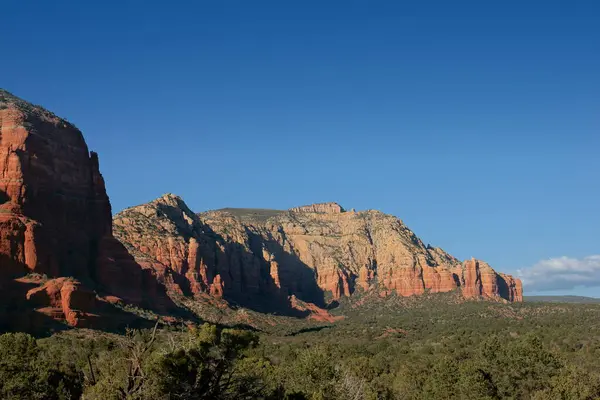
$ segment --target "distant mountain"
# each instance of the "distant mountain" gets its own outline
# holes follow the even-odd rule
[[[581,296],[563,295],[565,296],[524,296],[524,302],[540,302],[563,303],[600,303],[600,298],[597,298]]]

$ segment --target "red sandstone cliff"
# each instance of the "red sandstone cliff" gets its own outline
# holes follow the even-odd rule
[[[115,234],[130,250],[139,262],[153,267],[163,276],[170,276],[170,290],[185,294],[217,293],[231,299],[250,300],[263,296],[295,296],[304,301],[322,304],[328,295],[334,299],[351,295],[358,290],[376,290],[384,294],[395,292],[404,296],[459,290],[468,298],[484,298],[497,300],[522,301],[521,282],[509,276],[497,273],[487,264],[477,260],[461,262],[440,249],[427,246],[397,218],[376,211],[348,212],[333,202],[295,208],[288,211],[241,209],[227,209],[194,215],[178,196],[166,195],[150,203],[125,210],[114,217]],[[216,281],[220,290],[213,290]]]
[[[144,295],[157,284],[153,270],[142,270],[119,242],[113,238],[111,208],[99,168],[97,155],[89,151],[81,133],[75,126],[40,107],[32,105],[0,89],[0,286],[3,290],[1,302],[8,309],[27,309],[27,305],[40,312],[51,310],[50,316],[67,321],[71,325],[77,324],[86,313],[83,308],[95,308],[94,291],[101,295],[109,293],[123,298],[127,301],[148,306],[165,305],[158,295],[152,298]],[[30,288],[35,282],[22,277],[32,273],[44,275],[52,279],[39,288]],[[9,317],[0,310],[0,322]],[[67,282],[60,277],[72,277]]]
[[[26,270],[54,276],[71,275],[86,279],[92,278],[95,255],[94,244],[111,233],[111,208],[98,167],[97,154],[89,152],[81,132],[70,123],[41,108],[33,106],[4,92],[0,92],[0,232],[0,252],[5,258],[0,274],[7,276]]]

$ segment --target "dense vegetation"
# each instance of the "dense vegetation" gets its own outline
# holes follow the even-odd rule
[[[600,399],[600,306],[592,304],[498,304],[483,302],[460,303],[450,296],[437,295],[418,300],[394,298],[342,304],[339,309],[347,318],[332,324],[301,323],[292,330],[290,324],[261,332],[207,324],[177,328],[170,327],[130,332],[120,335],[83,330],[67,331],[38,340],[24,333],[6,333],[0,337],[0,397],[4,399],[72,399],[82,397],[88,399],[440,399]]]

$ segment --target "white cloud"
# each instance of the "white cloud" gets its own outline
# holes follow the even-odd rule
[[[521,278],[524,286],[529,291],[540,291],[563,290],[573,289],[577,287],[591,287],[600,286],[600,255],[593,255],[580,259],[565,257],[554,258],[541,261],[530,267],[517,271],[517,275]]]

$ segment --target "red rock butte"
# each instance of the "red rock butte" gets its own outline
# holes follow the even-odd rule
[[[0,322],[11,324],[21,318],[20,326],[28,326],[41,316],[31,315],[28,310],[73,324],[95,316],[96,296],[110,293],[131,303],[158,308],[170,305],[155,279],[148,279],[154,271],[143,271],[119,241],[113,238],[111,208],[99,166],[97,154],[89,151],[82,134],[74,125],[44,109],[26,102],[0,89],[0,279],[2,302],[8,306],[0,311]],[[16,315],[8,315],[6,309],[24,311]],[[41,275],[57,282],[39,281]],[[94,290],[93,296],[73,293],[78,291],[88,293]],[[68,284],[61,277],[71,277]],[[72,317],[77,309],[77,318]],[[41,284],[39,290],[34,287]]]

